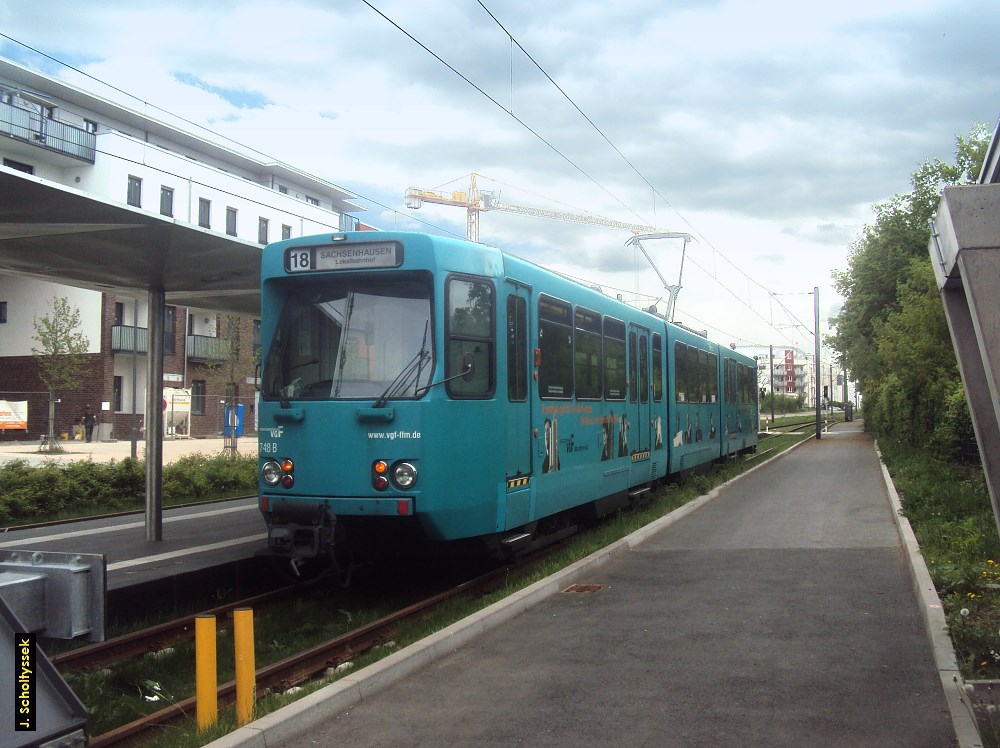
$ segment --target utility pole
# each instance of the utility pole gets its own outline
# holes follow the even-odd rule
[[[770,395],[771,424],[773,424],[775,420],[775,402],[773,364],[774,359],[773,354],[773,345],[769,345],[769,363]]]
[[[816,432],[816,439],[821,440],[821,422],[820,379],[821,375],[820,360],[820,349],[819,304],[818,287],[814,287],[814,325],[815,347],[815,357],[814,366],[816,387],[815,400]]]

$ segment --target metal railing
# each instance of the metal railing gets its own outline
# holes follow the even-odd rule
[[[186,351],[188,360],[203,361],[222,361],[229,358],[229,339],[197,335],[186,335]]]
[[[39,114],[15,105],[0,102],[0,133],[31,144],[94,164],[96,156],[96,134],[83,129],[63,123],[57,120],[43,117]]]
[[[143,354],[148,354],[148,330],[145,328],[122,325],[116,325],[111,328],[112,337],[111,344],[112,352],[117,353],[125,352],[129,353],[133,352]]]

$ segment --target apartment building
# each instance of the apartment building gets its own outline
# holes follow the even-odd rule
[[[363,210],[353,194],[325,180],[214,136],[195,133],[195,126],[169,122],[172,116],[147,105],[126,106],[0,57],[0,155],[3,169],[32,175],[39,182],[75,189],[98,200],[116,203],[238,242],[259,244],[313,233],[366,229],[351,213]],[[38,347],[34,321],[49,314],[53,298],[65,298],[80,311],[80,330],[89,340],[87,372],[76,389],[56,393],[56,433],[71,433],[87,406],[98,415],[97,439],[127,439],[142,423],[146,401],[147,303],[144,293],[131,297],[0,272],[0,400],[28,402],[28,431],[0,431],[0,440],[37,438],[47,431],[48,397],[31,350]],[[255,348],[259,346],[259,320],[232,317],[214,310],[167,304],[163,316],[163,388],[172,410],[165,419],[171,433],[195,436],[215,435],[224,429],[226,399],[243,405],[243,433],[253,430]],[[222,362],[232,362],[230,339],[239,339],[241,372],[235,387],[223,384]],[[175,418],[171,407],[175,401],[182,404]]]

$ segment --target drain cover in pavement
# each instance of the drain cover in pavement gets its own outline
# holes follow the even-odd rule
[[[562,591],[565,593],[593,593],[608,586],[603,584],[574,584]]]

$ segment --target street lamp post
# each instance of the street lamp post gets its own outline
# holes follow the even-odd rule
[[[815,401],[816,429],[816,439],[821,440],[821,413],[820,390],[819,383],[821,371],[820,366],[820,343],[819,312],[819,302],[818,287],[814,287],[814,298],[815,354],[816,388]]]

